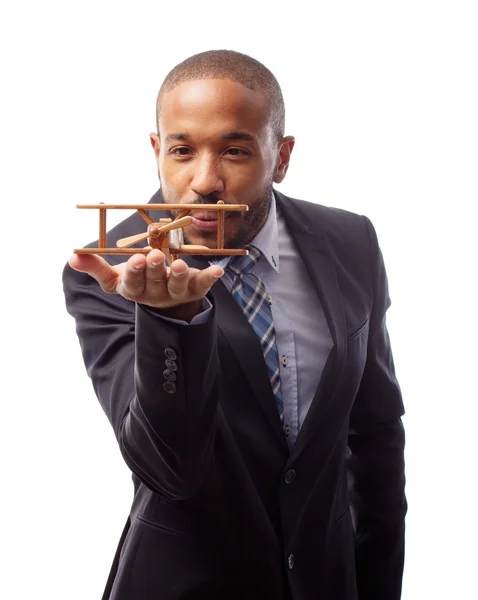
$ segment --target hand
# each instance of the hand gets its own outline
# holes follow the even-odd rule
[[[102,289],[107,293],[116,293],[129,300],[156,308],[163,309],[171,316],[188,320],[198,313],[200,301],[224,272],[221,267],[211,266],[203,270],[191,268],[181,259],[174,260],[170,267],[166,266],[164,253],[154,248],[147,256],[139,254],[134,255],[126,262],[111,267],[100,255],[90,254],[77,254],[72,256],[69,263],[73,269],[87,273],[97,280]]]

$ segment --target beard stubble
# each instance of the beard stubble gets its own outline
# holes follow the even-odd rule
[[[266,222],[272,199],[273,189],[273,181],[271,180],[260,195],[255,200],[249,204],[249,210],[242,213],[229,213],[233,217],[238,214],[240,217],[237,227],[232,235],[224,241],[225,248],[237,249],[243,248],[251,242]],[[206,196],[197,196],[192,201],[188,201],[188,204],[196,204],[199,206],[205,204],[215,204],[221,199],[214,194],[210,194]],[[205,243],[211,249],[217,248],[217,232],[202,232]],[[209,255],[205,256],[198,255],[194,257],[204,263],[212,261],[217,261],[223,259],[224,255]],[[167,196],[162,189],[164,203],[176,203],[174,199],[168,200]],[[182,211],[176,210],[167,211],[173,219]],[[184,232],[184,240],[187,245],[193,243],[188,237],[186,232]],[[231,218],[226,213],[226,219]]]

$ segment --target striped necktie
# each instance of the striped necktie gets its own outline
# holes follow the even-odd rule
[[[270,380],[280,417],[282,422],[284,409],[280,377],[279,358],[270,304],[265,286],[257,276],[251,272],[260,257],[260,252],[255,246],[247,246],[248,255],[233,257],[226,267],[234,277],[232,296],[241,308],[247,319],[260,341]]]

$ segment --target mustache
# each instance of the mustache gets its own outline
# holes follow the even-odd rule
[[[193,198],[184,203],[188,204],[192,204],[200,206],[203,205],[217,204],[218,201],[221,200],[226,204],[231,204],[218,197],[216,194],[212,193],[207,195],[200,195],[198,194]],[[173,218],[180,214],[181,210],[175,209],[176,210],[166,209],[166,212]],[[230,214],[225,213],[225,218],[229,218]]]
[[[209,194],[207,195],[198,195],[193,199],[190,201],[188,201],[188,204],[196,204],[200,205],[205,204],[215,204],[220,200],[224,200],[215,194]]]

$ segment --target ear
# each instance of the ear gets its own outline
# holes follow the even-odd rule
[[[151,145],[153,148],[156,159],[157,160],[159,159],[160,149],[160,140],[159,136],[155,133],[150,133],[150,141]]]
[[[275,172],[273,181],[276,183],[281,183],[285,177],[289,164],[291,154],[295,144],[295,138],[292,136],[288,136],[283,138],[279,144],[278,159]]]

